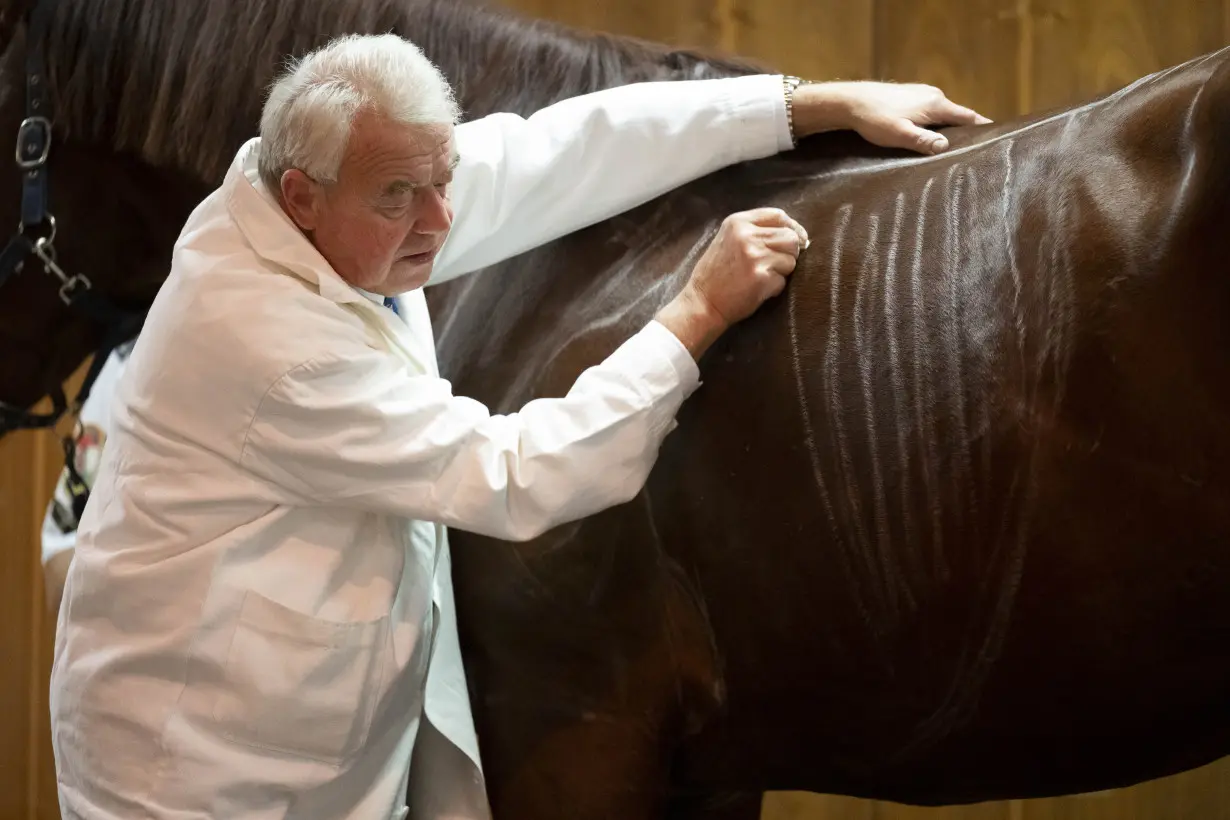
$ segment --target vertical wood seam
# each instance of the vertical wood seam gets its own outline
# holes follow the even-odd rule
[[[41,575],[41,523],[43,518],[40,493],[35,493],[32,498],[30,541],[26,545],[39,547],[37,560],[31,561],[30,580],[30,625],[27,656],[31,659],[26,700],[28,717],[27,732],[27,790],[26,813],[28,820],[37,820],[41,778],[40,753],[42,747],[40,734],[41,722],[36,705],[44,702],[38,692],[42,675],[41,663],[41,642],[46,625],[40,609],[43,605],[42,596],[39,592],[43,585]],[[31,473],[34,487],[41,488],[46,486],[47,472],[47,449],[43,440],[44,433],[38,432]]]
[[[721,50],[729,54],[733,54],[737,52],[739,38],[738,31],[739,26],[736,17],[736,0],[716,0],[715,7],[715,13],[718,31],[718,44]]]
[[[868,74],[868,79],[875,80],[881,80],[881,45],[878,33],[879,0],[868,0],[870,13],[868,22],[870,29],[869,35]],[[1230,4],[1230,0],[1225,1]]]
[[[1018,30],[1017,79],[1017,89],[1016,114],[1021,115],[1030,113],[1033,107],[1034,37],[1034,22],[1032,0],[1016,0],[1016,16]]]

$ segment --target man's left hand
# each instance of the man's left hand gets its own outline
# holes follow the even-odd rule
[[[794,119],[797,138],[826,131],[852,129],[869,142],[883,147],[907,149],[926,154],[940,153],[948,148],[948,140],[926,126],[976,125],[990,123],[989,119],[970,109],[950,101],[940,89],[924,84],[903,84],[860,81],[846,82],[810,83],[798,86],[794,94]]]

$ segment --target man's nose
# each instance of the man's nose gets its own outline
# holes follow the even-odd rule
[[[425,234],[432,234],[446,232],[451,226],[452,212],[448,197],[433,187],[425,195],[424,207],[415,226],[415,232]]]

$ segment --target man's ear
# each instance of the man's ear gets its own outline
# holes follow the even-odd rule
[[[317,183],[299,169],[289,169],[283,173],[280,181],[281,187],[281,197],[285,210],[298,227],[305,232],[314,231],[318,223],[321,191]]]

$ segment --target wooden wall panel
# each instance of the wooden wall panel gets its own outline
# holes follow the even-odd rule
[[[1147,74],[1215,50],[1225,44],[1223,3],[1218,0],[1033,0],[1034,29],[1030,59],[1026,69],[1032,89],[1031,107],[1041,109],[1072,104],[1122,87]]]
[[[874,73],[872,27],[874,0],[730,0],[733,50],[744,56],[763,61],[783,72],[819,80],[842,79],[870,79]]]
[[[1020,806],[1015,803],[1003,802],[939,808],[923,808],[877,801],[802,793],[772,793],[767,795],[763,805],[762,820],[1020,820]]]
[[[34,505],[37,492],[28,475],[38,461],[35,452],[35,438],[29,434],[5,440],[0,446],[0,586],[0,648],[4,661],[0,666],[0,734],[0,817],[25,818],[30,810],[29,784],[32,776],[30,753],[32,746],[31,716],[33,711],[31,679],[36,660],[33,651],[34,574],[29,547],[29,514]]]
[[[1023,802],[1020,820],[1227,820],[1230,816],[1230,759],[1183,774],[1153,781],[1130,788],[1109,791],[1075,797]]]
[[[804,76],[827,79],[862,79],[872,76],[872,0],[640,0],[624,0],[608,3],[579,3],[572,0],[508,0],[502,4],[523,13],[589,29],[655,40],[681,46],[716,49],[763,61],[780,70]]]
[[[51,733],[48,695],[54,646],[56,613],[49,611],[41,599],[36,611],[45,619],[36,631],[36,647],[38,651],[38,666],[35,680],[37,685],[34,701],[36,710],[35,725],[37,746],[33,751],[34,777],[33,789],[34,799],[33,820],[62,820],[59,809],[54,756],[51,745]],[[40,471],[43,476],[48,499],[63,463],[59,447],[46,436],[44,466]],[[42,507],[37,512],[41,521]]]
[[[45,801],[49,781],[54,799],[54,770],[50,766],[46,691],[49,669],[49,643],[54,628],[45,612],[39,554],[38,533],[44,507],[60,465],[56,443],[50,436],[31,433],[9,435],[0,445],[0,704],[0,819],[34,818],[37,806]]]
[[[622,0],[607,2],[577,2],[573,0],[515,0],[500,4],[532,16],[549,19],[584,28],[693,47],[718,47],[723,45],[723,7],[731,0],[720,0],[716,3],[705,0]]]
[[[1016,113],[1020,105],[1016,61],[1023,21],[1027,19],[1018,0],[875,0],[874,29],[875,79],[905,82],[926,82],[942,88],[950,98],[974,108],[992,119],[1002,119]]]
[[[0,816],[0,820],[60,820],[56,791],[54,761],[50,743],[48,688],[54,639],[55,615],[47,610],[41,566],[40,532],[43,516],[63,463],[59,441],[50,431],[14,433],[0,442],[0,705]],[[88,361],[65,384],[66,393],[74,396],[89,366]],[[47,402],[38,411],[50,410]]]

